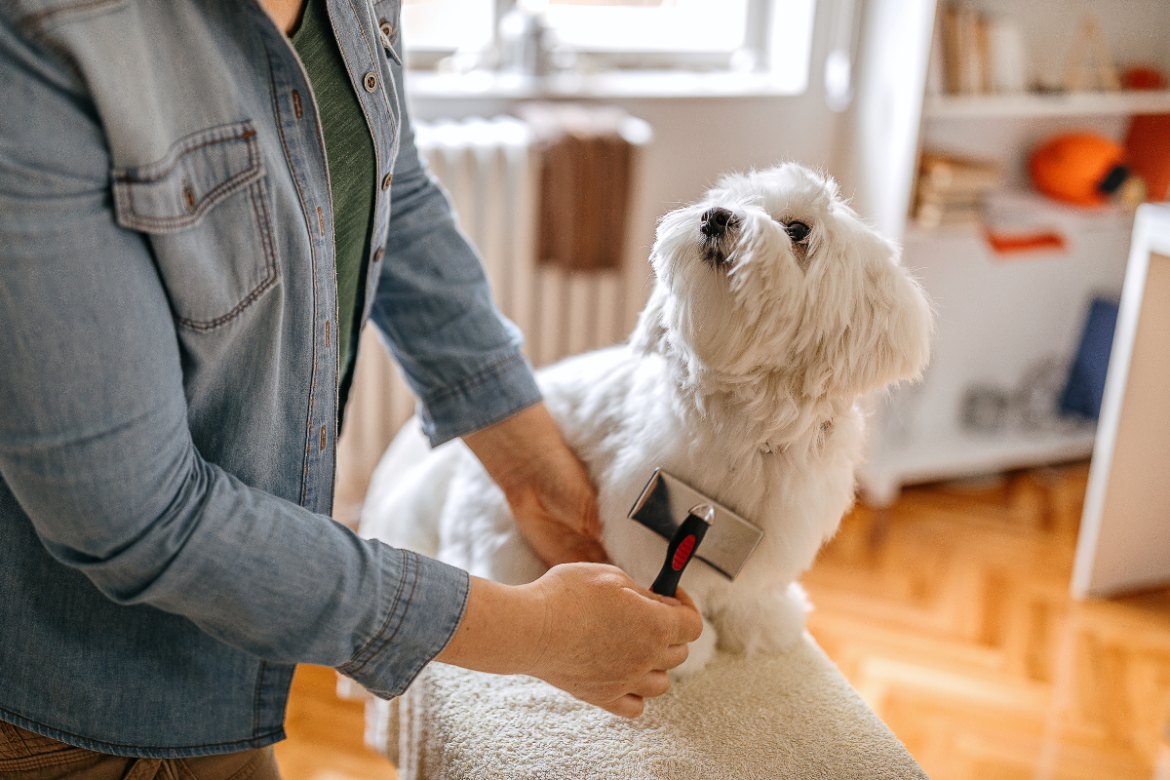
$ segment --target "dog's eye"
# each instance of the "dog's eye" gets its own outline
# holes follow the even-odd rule
[[[786,230],[793,242],[800,243],[806,240],[811,232],[809,226],[804,223],[798,221],[794,221],[786,224]]]

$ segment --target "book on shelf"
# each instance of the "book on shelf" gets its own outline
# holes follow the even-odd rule
[[[926,190],[920,192],[918,202],[920,206],[928,205],[938,209],[958,211],[968,209],[977,211],[982,208],[984,193],[980,192],[976,193],[959,192],[951,193]]]
[[[995,163],[932,152],[924,152],[921,159],[916,186],[914,217],[920,226],[928,228],[953,225],[980,224],[984,196],[1002,183],[1002,173]]]
[[[916,223],[923,228],[955,227],[962,226],[979,226],[982,221],[982,211],[980,206],[946,207],[933,203],[925,202],[918,204],[915,216]]]
[[[978,159],[935,152],[926,151],[921,155],[920,172],[920,185],[938,192],[949,193],[983,193],[1002,184],[1002,171],[997,163]]]
[[[1009,94],[1027,91],[1029,78],[1026,43],[1019,27],[1011,17],[983,14],[962,3],[948,3],[943,8],[937,32],[936,46],[941,49],[941,56],[934,60],[943,71],[941,81],[946,93],[954,95]]]

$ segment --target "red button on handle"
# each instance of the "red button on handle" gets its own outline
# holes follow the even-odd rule
[[[681,542],[672,559],[671,566],[674,571],[681,571],[686,565],[696,544],[696,540],[694,535],[690,534]]]
[[[665,562],[650,589],[654,593],[670,597],[674,596],[683,571],[694,555],[709,526],[708,522],[702,517],[692,512],[675,532],[669,543]]]

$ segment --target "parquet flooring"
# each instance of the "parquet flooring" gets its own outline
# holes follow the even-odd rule
[[[331,668],[302,665],[297,668],[291,689],[285,725],[288,739],[275,745],[276,758],[283,780],[397,780],[397,774],[388,760],[366,747],[364,743],[364,703],[358,700],[340,698],[337,694],[337,675]]]
[[[816,609],[809,618],[810,632],[934,780],[973,780],[977,778],[1047,780],[1170,780],[1170,588],[1104,601],[1074,602],[1068,591],[1088,464],[1077,465],[1015,473],[983,485],[937,485],[907,489],[895,507],[885,510],[855,508],[804,580]]]
[[[1170,780],[1170,588],[1105,601],[1073,602],[1068,591],[1088,464],[1074,465],[1015,473],[981,484],[921,486],[907,489],[895,506],[884,510],[856,507],[804,580],[815,607],[808,624],[815,638],[934,780]],[[291,738],[276,748],[285,780],[394,779],[392,767],[362,746],[362,703],[337,699],[331,670],[304,666],[294,682],[287,727]]]

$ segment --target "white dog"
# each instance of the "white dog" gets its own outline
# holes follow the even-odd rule
[[[626,516],[654,469],[660,467],[764,529],[763,539],[733,583],[698,560],[688,566],[681,583],[704,615],[705,630],[678,671],[683,676],[705,666],[717,645],[738,652],[782,650],[800,636],[808,606],[796,578],[809,566],[854,499],[854,471],[862,452],[863,422],[859,396],[920,374],[928,360],[932,313],[922,290],[901,265],[897,248],[876,233],[840,200],[835,182],[791,162],[752,174],[727,176],[698,203],[670,212],[660,221],[651,261],[658,282],[628,343],[571,358],[538,372],[546,403],[567,440],[588,467],[599,490],[602,541],[613,562],[648,587],[665,559],[666,541]],[[497,581],[518,584],[538,578],[545,568],[522,539],[503,496],[467,448],[457,441],[438,448],[405,475],[400,465],[416,458],[411,440],[392,445],[374,477],[363,518],[363,533],[440,559]]]

